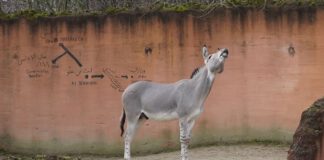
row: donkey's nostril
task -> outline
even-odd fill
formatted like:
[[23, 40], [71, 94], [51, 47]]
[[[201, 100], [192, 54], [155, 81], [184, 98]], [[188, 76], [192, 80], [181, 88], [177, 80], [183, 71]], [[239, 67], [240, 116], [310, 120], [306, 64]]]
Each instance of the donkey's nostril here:
[[226, 48], [225, 47], [223, 53], [229, 54], [228, 53], [228, 49]]
[[227, 58], [229, 53], [228, 50], [229, 49], [224, 48], [222, 54], [223, 57]]

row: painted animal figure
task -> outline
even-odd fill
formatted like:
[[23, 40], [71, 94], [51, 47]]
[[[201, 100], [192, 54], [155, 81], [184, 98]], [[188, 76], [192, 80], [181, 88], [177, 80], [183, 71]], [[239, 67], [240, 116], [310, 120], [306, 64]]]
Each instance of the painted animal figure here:
[[124, 123], [127, 122], [127, 126], [124, 141], [125, 145], [124, 150], [124, 160], [131, 160], [131, 142], [137, 128], [139, 121], [143, 119], [166, 120], [179, 119], [181, 151], [181, 160], [187, 160], [188, 157], [187, 149], [190, 141], [190, 134], [195, 122], [195, 120], [199, 114], [203, 111], [203, 105], [211, 89], [216, 74], [223, 71], [225, 59], [228, 57], [228, 48], [219, 49], [216, 53], [209, 54], [206, 45], [202, 49], [202, 57], [203, 55], [205, 65], [199, 69], [191, 79], [186, 79], [180, 80], [174, 83], [166, 84], [143, 81], [136, 82], [128, 86], [122, 94], [123, 111], [120, 122], [121, 134], [122, 136], [124, 132]]

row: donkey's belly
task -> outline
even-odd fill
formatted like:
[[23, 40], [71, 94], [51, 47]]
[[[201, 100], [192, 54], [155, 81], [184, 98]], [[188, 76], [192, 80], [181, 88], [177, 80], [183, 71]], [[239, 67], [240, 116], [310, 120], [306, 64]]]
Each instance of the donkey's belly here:
[[163, 113], [164, 112], [155, 113], [143, 111], [142, 112], [151, 119], [162, 121], [169, 120], [177, 119], [178, 118], [178, 114], [174, 111], [175, 112], [171, 112]]

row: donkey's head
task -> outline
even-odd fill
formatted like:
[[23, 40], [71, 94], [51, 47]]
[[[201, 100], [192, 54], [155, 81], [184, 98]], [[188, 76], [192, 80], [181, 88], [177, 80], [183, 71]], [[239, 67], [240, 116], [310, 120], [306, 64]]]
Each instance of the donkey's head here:
[[220, 49], [216, 52], [211, 54], [208, 53], [208, 50], [206, 46], [204, 46], [202, 50], [202, 54], [204, 59], [205, 64], [208, 70], [213, 73], [221, 73], [223, 71], [224, 67], [224, 62], [228, 55], [229, 54], [228, 49], [224, 48]]

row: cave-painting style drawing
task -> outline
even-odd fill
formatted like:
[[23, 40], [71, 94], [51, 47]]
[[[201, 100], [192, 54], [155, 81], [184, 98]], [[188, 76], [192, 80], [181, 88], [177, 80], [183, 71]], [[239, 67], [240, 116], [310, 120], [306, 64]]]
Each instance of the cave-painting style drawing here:
[[65, 52], [54, 59], [52, 61], [53, 64], [56, 64], [56, 61], [63, 57], [63, 56], [67, 54], [80, 66], [78, 67], [82, 67], [82, 65], [80, 61], [74, 56], [72, 52], [70, 52], [68, 48], [65, 47], [63, 43], [59, 43], [59, 46], [63, 48]]

